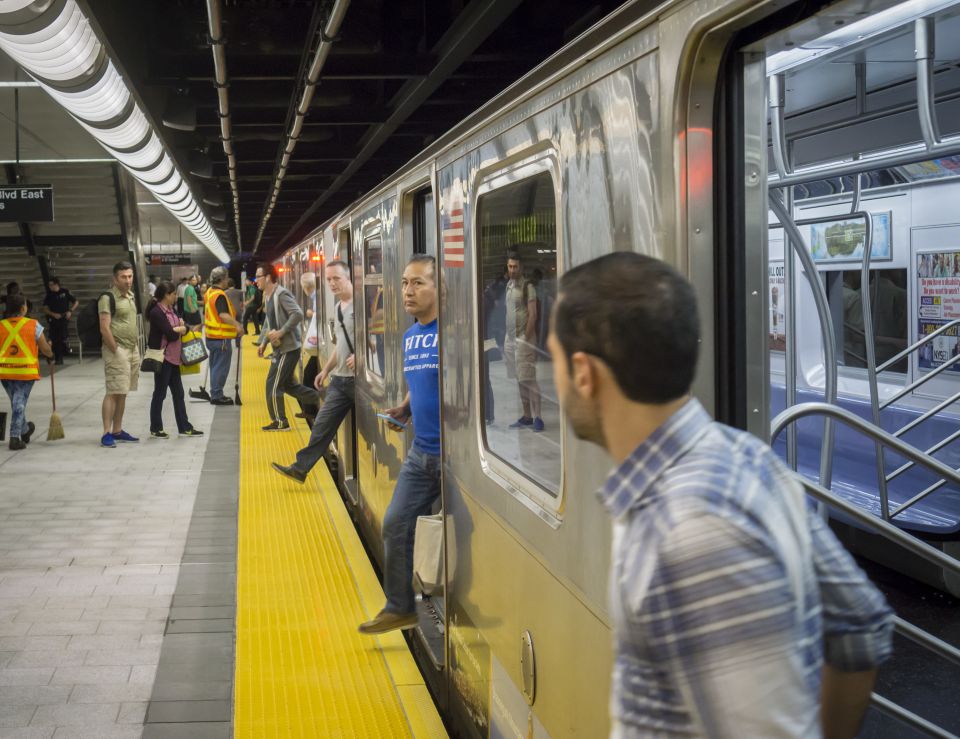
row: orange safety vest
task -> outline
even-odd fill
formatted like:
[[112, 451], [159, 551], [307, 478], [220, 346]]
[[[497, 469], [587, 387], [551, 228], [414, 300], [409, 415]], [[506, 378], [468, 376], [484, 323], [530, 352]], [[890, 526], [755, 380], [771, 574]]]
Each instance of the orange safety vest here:
[[237, 337], [237, 328], [231, 324], [224, 323], [216, 309], [217, 298], [222, 296], [226, 301], [230, 316], [236, 318], [235, 309], [224, 291], [219, 288], [210, 288], [206, 295], [204, 308], [206, 337], [210, 339], [231, 339]]
[[28, 381], [39, 380], [39, 355], [36, 334], [37, 320], [21, 317], [20, 318], [0, 320], [0, 379]]

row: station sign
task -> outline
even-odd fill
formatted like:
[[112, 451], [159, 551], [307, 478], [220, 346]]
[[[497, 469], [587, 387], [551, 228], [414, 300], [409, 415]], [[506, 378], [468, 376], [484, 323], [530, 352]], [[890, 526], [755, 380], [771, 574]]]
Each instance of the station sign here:
[[149, 256], [149, 264], [152, 266], [188, 266], [192, 264], [192, 259], [190, 255], [168, 254], [154, 255]]
[[0, 186], [0, 222], [54, 222], [53, 185], [38, 185], [36, 186]]

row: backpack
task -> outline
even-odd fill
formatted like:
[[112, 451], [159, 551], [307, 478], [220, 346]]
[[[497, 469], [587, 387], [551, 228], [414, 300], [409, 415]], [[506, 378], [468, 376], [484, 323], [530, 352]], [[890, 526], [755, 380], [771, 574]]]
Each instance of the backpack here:
[[77, 318], [77, 332], [83, 347], [88, 350], [101, 348], [102, 338], [100, 329], [98, 305], [99, 299], [105, 295], [109, 297], [110, 311], [111, 316], [115, 315], [116, 309], [116, 301], [111, 291], [105, 291], [96, 298], [88, 302], [81, 310]]

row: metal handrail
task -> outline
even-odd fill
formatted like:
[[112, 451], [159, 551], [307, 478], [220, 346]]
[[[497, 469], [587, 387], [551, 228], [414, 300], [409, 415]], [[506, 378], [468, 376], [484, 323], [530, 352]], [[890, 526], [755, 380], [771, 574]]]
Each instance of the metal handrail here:
[[[932, 471], [945, 480], [960, 485], [960, 472], [939, 461], [893, 435], [840, 407], [822, 402], [811, 402], [793, 406], [780, 413], [772, 422], [770, 444], [774, 443], [785, 427], [804, 417], [814, 415], [824, 415], [842, 423], [887, 446], [899, 454]], [[960, 576], [960, 562], [894, 527], [885, 520], [881, 519], [843, 501], [824, 489], [826, 496], [836, 498], [836, 504], [830, 500], [823, 501], [840, 509], [862, 523], [872, 522], [870, 526], [882, 523], [886, 532], [900, 544], [923, 557], [932, 561]], [[896, 513], [901, 513], [907, 506], [919, 502], [916, 498], [897, 508]], [[813, 484], [805, 479], [805, 485]]]
[[920, 339], [910, 346], [906, 348], [896, 355], [877, 367], [877, 371], [881, 372], [905, 358], [918, 349], [924, 344], [955, 326], [960, 325], [960, 319], [954, 319], [930, 333], [925, 335]]
[[871, 696], [871, 704], [881, 711], [896, 718], [906, 724], [939, 739], [959, 739], [956, 735], [940, 727], [895, 703], [873, 692]]

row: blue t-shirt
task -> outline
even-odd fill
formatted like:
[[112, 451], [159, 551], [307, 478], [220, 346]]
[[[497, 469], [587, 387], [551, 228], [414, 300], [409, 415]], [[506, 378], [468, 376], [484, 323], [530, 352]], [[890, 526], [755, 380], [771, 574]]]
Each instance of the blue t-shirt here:
[[414, 446], [426, 454], [440, 455], [439, 365], [438, 344], [438, 322], [435, 320], [425, 326], [417, 322], [407, 330], [404, 336], [404, 373], [410, 395], [410, 404], [415, 433]]

